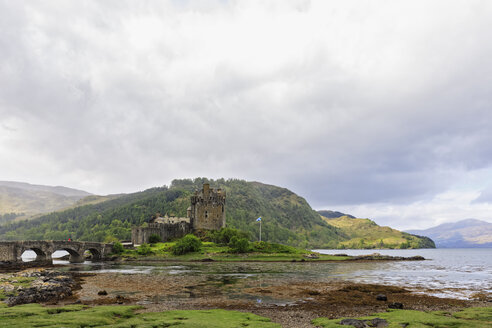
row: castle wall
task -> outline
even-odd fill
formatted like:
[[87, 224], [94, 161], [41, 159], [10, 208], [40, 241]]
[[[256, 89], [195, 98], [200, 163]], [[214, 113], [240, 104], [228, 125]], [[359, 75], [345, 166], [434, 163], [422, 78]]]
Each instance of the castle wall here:
[[146, 227], [132, 227], [132, 243], [135, 245], [140, 245], [144, 243], [148, 243], [151, 235], [156, 234], [160, 236], [162, 241], [168, 241], [173, 239], [180, 238], [192, 231], [190, 223], [186, 222], [180, 222], [176, 223], [151, 223]]

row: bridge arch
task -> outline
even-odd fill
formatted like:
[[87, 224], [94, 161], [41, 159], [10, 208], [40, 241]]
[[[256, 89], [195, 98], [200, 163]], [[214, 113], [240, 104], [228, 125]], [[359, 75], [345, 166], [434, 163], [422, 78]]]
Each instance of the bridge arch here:
[[35, 241], [26, 240], [22, 241], [0, 241], [0, 264], [12, 262], [22, 262], [22, 254], [27, 250], [32, 250], [36, 255], [35, 261], [40, 261], [45, 260], [51, 262], [53, 253], [58, 250], [63, 250], [69, 253], [70, 256], [69, 261], [73, 263], [84, 262], [84, 251], [89, 250], [93, 256], [93, 260], [105, 260], [111, 253], [113, 249], [113, 244], [105, 243], [78, 241], [61, 241], [45, 240]]
[[94, 247], [87, 247], [84, 252], [85, 254], [85, 251], [89, 251], [91, 255], [91, 260], [94, 261], [100, 261], [102, 259], [102, 255], [100, 250]]
[[48, 252], [40, 247], [34, 247], [26, 246], [21, 249], [20, 252], [19, 256], [21, 261], [24, 262], [28, 262], [30, 261], [25, 261], [23, 256], [26, 251], [33, 251], [36, 255], [36, 256], [33, 261], [39, 262], [40, 261], [45, 261], [49, 259]]
[[53, 253], [56, 251], [63, 250], [69, 253], [70, 257], [69, 258], [69, 262], [72, 263], [80, 263], [84, 262], [84, 259], [83, 254], [82, 254], [77, 250], [70, 247], [63, 246], [61, 247], [56, 247], [53, 249]]

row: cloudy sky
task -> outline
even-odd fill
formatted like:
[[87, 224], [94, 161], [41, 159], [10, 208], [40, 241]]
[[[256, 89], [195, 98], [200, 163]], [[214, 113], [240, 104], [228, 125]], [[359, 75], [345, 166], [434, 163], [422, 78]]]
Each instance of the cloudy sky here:
[[99, 194], [130, 192], [170, 183], [171, 179], [202, 176], [247, 179], [284, 186], [305, 197], [314, 208], [340, 210], [398, 228], [425, 228], [440, 223], [472, 217], [492, 221], [492, 1], [456, 1], [372, 1], [184, 1], [16, 1], [0, 0], [0, 179], [73, 187]]

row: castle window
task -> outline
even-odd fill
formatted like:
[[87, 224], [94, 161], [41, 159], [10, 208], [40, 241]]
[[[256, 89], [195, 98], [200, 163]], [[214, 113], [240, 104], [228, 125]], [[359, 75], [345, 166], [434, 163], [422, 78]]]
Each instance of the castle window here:
[[208, 218], [208, 211], [205, 211], [205, 218]]

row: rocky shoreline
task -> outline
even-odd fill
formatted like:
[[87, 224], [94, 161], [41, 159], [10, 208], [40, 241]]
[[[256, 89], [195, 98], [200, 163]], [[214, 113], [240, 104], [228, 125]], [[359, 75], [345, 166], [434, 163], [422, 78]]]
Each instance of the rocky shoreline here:
[[73, 295], [73, 291], [80, 285], [74, 280], [70, 274], [58, 272], [58, 271], [43, 269], [31, 269], [11, 274], [4, 274], [0, 275], [0, 290], [5, 298], [4, 302], [9, 306], [32, 303], [55, 303]]
[[313, 253], [306, 255], [300, 259], [287, 259], [283, 260], [275, 259], [261, 260], [245, 258], [240, 258], [237, 260], [214, 258], [209, 257], [200, 259], [183, 259], [179, 257], [154, 257], [150, 256], [140, 257], [126, 257], [115, 259], [114, 260], [122, 262], [202, 262], [235, 262], [256, 263], [260, 263], [264, 262], [268, 263], [283, 262], [307, 262], [311, 263], [316, 262], [320, 263], [341, 262], [354, 262], [377, 261], [385, 262], [386, 261], [422, 261], [427, 260], [421, 256], [415, 256], [407, 257], [383, 255], [376, 253], [367, 255], [351, 256], [344, 254], [323, 254], [338, 257], [349, 257], [339, 260], [320, 258], [319, 254]]
[[4, 300], [9, 306], [28, 303], [61, 304], [79, 304], [91, 306], [106, 305], [139, 305], [144, 307], [139, 312], [155, 312], [171, 310], [195, 310], [222, 309], [253, 313], [268, 318], [286, 328], [314, 327], [310, 322], [318, 317], [335, 318], [349, 317], [354, 318], [393, 309], [404, 309], [424, 311], [441, 311], [454, 312], [468, 307], [483, 306], [491, 306], [490, 297], [486, 299], [461, 300], [448, 298], [440, 298], [429, 295], [423, 289], [420, 294], [402, 287], [346, 282], [341, 280], [328, 282], [285, 279], [267, 279], [255, 280], [239, 279], [235, 281], [211, 281], [204, 276], [188, 275], [152, 275], [136, 273], [128, 274], [116, 273], [61, 272], [50, 269], [32, 269], [14, 273], [0, 275], [0, 291], [9, 297]]
[[425, 311], [454, 311], [473, 306], [490, 306], [490, 302], [475, 300], [463, 300], [433, 297], [425, 293], [418, 294], [401, 287], [353, 283], [344, 281], [316, 282], [271, 279], [264, 279], [260, 282], [255, 282], [242, 280], [231, 283], [218, 281], [212, 282], [201, 276], [152, 276], [151, 281], [148, 274], [88, 273], [77, 273], [81, 281], [81, 289], [76, 292], [78, 299], [85, 305], [118, 304], [135, 304], [144, 306], [143, 312], [152, 312], [172, 310], [221, 309], [249, 312], [269, 318], [287, 328], [313, 327], [311, 321], [319, 317], [335, 318], [348, 317], [353, 318], [385, 311], [392, 308]]

